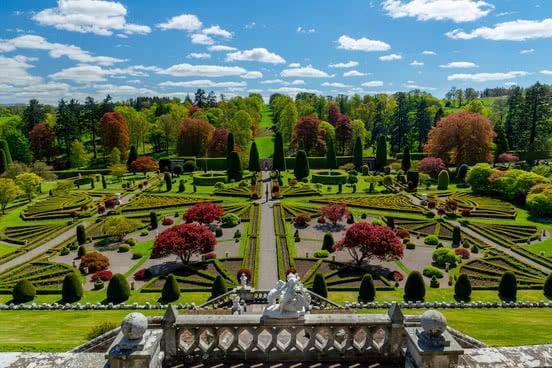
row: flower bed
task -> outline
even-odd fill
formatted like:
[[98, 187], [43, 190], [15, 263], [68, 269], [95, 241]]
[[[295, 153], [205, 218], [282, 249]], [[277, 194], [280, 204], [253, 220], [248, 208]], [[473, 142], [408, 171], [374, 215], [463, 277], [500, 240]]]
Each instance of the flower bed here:
[[145, 194], [132, 201], [127, 204], [120, 207], [121, 211], [125, 212], [130, 211], [136, 211], [157, 209], [186, 206], [201, 202], [205, 202], [209, 201], [214, 202], [222, 202], [220, 201], [214, 201], [211, 199], [206, 199], [198, 197], [174, 196], [153, 195]]
[[80, 210], [86, 206], [91, 209], [92, 198], [84, 193], [72, 193], [62, 196], [53, 196], [32, 205], [20, 213], [23, 220], [37, 220], [54, 219], [74, 217], [75, 214], [82, 214], [86, 215], [90, 214], [90, 210]]
[[421, 214], [425, 214], [429, 212], [428, 210], [421, 206], [415, 204], [410, 201], [409, 198], [403, 195], [398, 194], [396, 195], [373, 195], [365, 196], [361, 195], [333, 197], [324, 197], [320, 199], [313, 199], [309, 202], [320, 203], [329, 203], [333, 202], [338, 203], [344, 203], [352, 207], [368, 208], [380, 210], [405, 212]]

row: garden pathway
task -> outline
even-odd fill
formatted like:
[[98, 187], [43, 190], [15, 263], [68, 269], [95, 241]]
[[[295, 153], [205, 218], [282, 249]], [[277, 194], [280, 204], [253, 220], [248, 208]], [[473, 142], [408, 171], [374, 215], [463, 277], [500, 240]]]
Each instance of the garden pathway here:
[[[278, 279], [277, 258], [277, 252], [275, 236], [273, 209], [273, 203], [263, 196], [258, 202], [261, 206], [261, 217], [259, 249], [258, 279], [257, 286], [258, 289], [271, 289], [275, 286]], [[269, 172], [263, 170], [263, 185], [266, 186], [269, 181]], [[264, 195], [264, 187], [262, 192]]]
[[40, 254], [45, 252], [49, 249], [63, 242], [76, 234], [76, 227], [81, 224], [87, 227], [94, 222], [92, 221], [84, 221], [75, 225], [63, 233], [38, 247], [10, 261], [0, 265], [0, 273], [7, 269], [14, 266], [28, 261]]
[[[447, 221], [454, 226], [458, 226], [462, 227], [462, 231], [464, 231], [474, 237], [487, 243], [493, 247], [515, 258], [520, 259], [525, 262], [536, 268], [545, 272], [552, 272], [552, 269], [536, 262], [522, 255], [515, 252], [510, 249], [499, 244], [462, 225], [458, 221], [448, 220]], [[408, 196], [414, 204], [419, 204], [420, 200], [416, 197], [408, 193]]]

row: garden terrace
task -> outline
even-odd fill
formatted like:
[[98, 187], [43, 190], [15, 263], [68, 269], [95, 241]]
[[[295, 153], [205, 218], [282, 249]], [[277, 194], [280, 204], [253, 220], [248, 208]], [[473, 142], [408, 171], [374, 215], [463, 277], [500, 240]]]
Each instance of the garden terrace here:
[[288, 197], [311, 196], [315, 196], [320, 195], [320, 192], [311, 188], [310, 186], [300, 186], [294, 185], [296, 186], [285, 186], [281, 187], [280, 194], [281, 196]]
[[469, 221], [464, 221], [463, 225], [483, 236], [505, 247], [509, 248], [518, 243], [527, 243], [539, 239], [541, 236], [541, 231], [537, 226], [531, 225], [499, 224], [477, 223]]
[[18, 281], [25, 279], [30, 281], [37, 288], [37, 294], [41, 294], [45, 293], [52, 294], [61, 294], [61, 288], [65, 275], [75, 271], [73, 267], [61, 263], [39, 262], [29, 262], [0, 274], [0, 293], [7, 293], [11, 294], [12, 289]]
[[494, 256], [494, 252], [489, 252], [485, 258], [473, 259], [459, 264], [456, 274], [464, 273], [469, 275], [473, 287], [488, 287], [493, 288], [497, 287], [504, 272], [508, 271], [512, 271], [516, 276], [519, 288], [541, 288], [547, 275], [545, 272], [536, 269], [531, 266], [508, 255], [498, 253]]
[[[436, 207], [445, 206], [448, 199], [456, 200], [458, 208], [455, 210], [455, 214], [460, 215], [463, 209], [467, 209], [470, 210], [469, 217], [482, 217], [508, 219], [515, 219], [517, 214], [514, 206], [509, 203], [501, 201], [497, 199], [487, 197], [479, 196], [464, 192], [458, 192], [454, 193], [450, 192], [445, 192], [441, 193], [427, 194], [428, 201], [436, 201]], [[420, 193], [414, 193], [413, 195], [421, 200], [422, 197]]]
[[[71, 193], [69, 194], [51, 197], [33, 204], [21, 212], [21, 216], [23, 220], [37, 220], [54, 219], [74, 217], [75, 214], [83, 215], [87, 215], [91, 214], [91, 210], [92, 198], [86, 194], [82, 193]], [[90, 208], [84, 211], [83, 208]]]
[[141, 211], [157, 209], [171, 208], [183, 206], [187, 206], [202, 202], [213, 202], [218, 203], [223, 201], [221, 200], [213, 200], [199, 197], [181, 196], [172, 196], [156, 195], [144, 194], [124, 205], [120, 207], [121, 212], [136, 211]]
[[292, 220], [299, 214], [308, 214], [311, 218], [320, 217], [320, 212], [318, 208], [312, 206], [294, 202], [281, 202], [280, 205], [283, 211], [286, 222]]
[[39, 245], [41, 241], [55, 236], [65, 231], [68, 227], [66, 223], [61, 224], [50, 224], [30, 225], [12, 226], [5, 228], [2, 232], [1, 240], [15, 244], [24, 245], [32, 243], [33, 247]]
[[228, 186], [220, 189], [216, 189], [213, 193], [214, 195], [221, 196], [239, 197], [250, 198], [255, 193], [260, 199], [261, 195], [262, 185], [254, 185], [253, 191], [249, 186], [236, 186], [232, 187]]
[[227, 214], [231, 213], [237, 215], [240, 219], [242, 221], [249, 221], [250, 210], [251, 204], [249, 203], [227, 203], [220, 205], [223, 209], [225, 214]]
[[325, 197], [318, 199], [311, 199], [310, 202], [319, 203], [343, 203], [353, 207], [368, 208], [377, 210], [394, 211], [421, 214], [426, 214], [430, 212], [427, 209], [421, 206], [414, 204], [408, 197], [398, 194], [393, 195], [359, 195], [349, 196]]

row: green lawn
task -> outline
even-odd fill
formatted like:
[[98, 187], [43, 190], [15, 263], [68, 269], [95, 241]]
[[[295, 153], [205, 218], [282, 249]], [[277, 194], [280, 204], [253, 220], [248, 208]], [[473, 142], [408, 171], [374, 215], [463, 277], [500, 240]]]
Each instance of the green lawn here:
[[16, 246], [7, 245], [3, 244], [0, 244], [0, 258], [4, 256], [6, 254], [12, 253], [12, 252], [19, 247]]
[[264, 105], [261, 117], [261, 121], [259, 125], [260, 128], [271, 128], [274, 123], [273, 124], [272, 116], [272, 112], [269, 105]]
[[274, 142], [273, 144], [274, 138], [271, 136], [262, 136], [264, 137], [259, 137], [255, 138], [255, 142], [256, 142], [259, 153], [259, 157], [262, 159], [263, 158], [268, 158], [272, 157], [274, 149]]
[[[552, 343], [552, 336], [550, 332], [552, 325], [552, 309], [546, 308], [540, 309], [496, 309], [488, 310], [474, 309], [454, 310], [446, 309], [440, 310], [447, 319], [448, 325], [481, 341], [491, 346], [515, 346]], [[415, 309], [404, 309], [403, 314], [418, 315], [422, 314], [425, 310]], [[385, 310], [362, 310], [361, 313], [385, 313]]]

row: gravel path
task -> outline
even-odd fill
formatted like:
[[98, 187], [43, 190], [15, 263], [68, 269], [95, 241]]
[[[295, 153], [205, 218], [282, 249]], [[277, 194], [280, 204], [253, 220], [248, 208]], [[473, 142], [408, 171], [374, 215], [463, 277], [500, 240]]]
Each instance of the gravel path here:
[[[258, 280], [257, 287], [259, 289], [270, 289], [274, 287], [278, 279], [277, 258], [277, 252], [276, 245], [272, 202], [265, 202], [266, 198], [264, 197], [258, 201], [261, 205], [261, 229], [259, 245], [260, 249], [259, 250]], [[269, 183], [269, 173], [265, 171], [263, 173], [263, 182]]]

